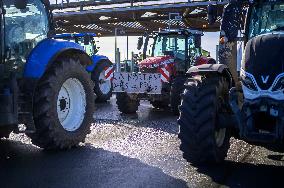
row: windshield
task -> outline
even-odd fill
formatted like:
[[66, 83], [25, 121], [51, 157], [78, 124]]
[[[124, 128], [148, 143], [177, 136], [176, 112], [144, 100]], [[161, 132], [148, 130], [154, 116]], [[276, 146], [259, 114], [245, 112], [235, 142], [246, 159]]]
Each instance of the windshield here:
[[170, 55], [180, 59], [185, 59], [185, 46], [186, 40], [185, 36], [171, 35], [159, 35], [156, 40], [154, 46], [154, 54], [153, 54], [155, 57], [158, 56]]
[[261, 34], [263, 34], [274, 31], [280, 30], [284, 30], [284, 2], [281, 2], [277, 3], [264, 3], [260, 5], [255, 6], [252, 11], [251, 16], [251, 18], [249, 30], [249, 38], [251, 38]]
[[27, 0], [27, 7], [24, 9], [17, 9], [12, 2], [15, 1], [5, 0], [3, 1], [5, 12], [5, 28], [6, 50], [11, 55], [8, 55], [8, 59], [11, 59], [11, 57], [17, 58], [26, 56], [29, 52], [38, 42], [47, 37], [49, 26], [48, 21], [48, 17], [44, 6], [40, 0]]
[[81, 46], [85, 48], [84, 49], [89, 56], [95, 55], [98, 51], [98, 47], [97, 49], [96, 43], [94, 39], [95, 38], [91, 38], [89, 43], [87, 44], [84, 43], [84, 37], [79, 37], [81, 38], [71, 39], [72, 42], [76, 42], [77, 43]]

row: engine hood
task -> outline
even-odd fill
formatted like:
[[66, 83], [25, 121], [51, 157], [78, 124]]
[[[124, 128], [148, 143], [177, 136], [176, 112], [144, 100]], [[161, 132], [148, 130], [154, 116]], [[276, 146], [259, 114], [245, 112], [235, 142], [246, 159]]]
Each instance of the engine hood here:
[[284, 72], [284, 33], [267, 33], [269, 34], [262, 35], [255, 37], [248, 41], [245, 50], [244, 56], [242, 62], [242, 69], [247, 72], [253, 75], [258, 85], [262, 90], [266, 90], [270, 88], [275, 79], [279, 74]]
[[174, 58], [170, 56], [159, 56], [157, 57], [151, 57], [147, 58], [144, 60], [138, 63], [140, 69], [141, 68], [153, 68], [160, 67], [162, 65], [166, 64], [170, 64], [174, 62]]

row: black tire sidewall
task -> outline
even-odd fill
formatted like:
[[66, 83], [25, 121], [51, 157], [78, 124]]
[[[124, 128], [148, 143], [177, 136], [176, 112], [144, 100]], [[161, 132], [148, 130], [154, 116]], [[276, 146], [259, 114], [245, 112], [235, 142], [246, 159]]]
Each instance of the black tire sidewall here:
[[130, 98], [130, 96], [126, 93], [117, 93], [116, 95], [116, 99], [117, 99], [116, 103], [120, 112], [127, 114], [132, 114], [136, 113], [140, 104], [140, 100], [139, 99], [135, 100]]
[[[55, 120], [55, 124], [59, 126], [58, 131], [62, 132], [62, 135], [66, 134], [67, 137], [74, 136], [80, 136], [83, 129], [89, 129], [89, 127], [87, 126], [90, 122], [89, 117], [94, 115], [89, 113], [87, 113], [91, 111], [92, 107], [91, 108], [92, 103], [90, 103], [93, 94], [89, 87], [88, 88], [89, 84], [86, 80], [86, 77], [83, 76], [83, 71], [85, 70], [80, 69], [72, 70], [68, 69], [71, 70], [67, 72], [65, 71], [64, 70], [64, 74], [58, 78], [58, 83], [54, 87], [55, 94], [53, 100], [54, 101], [52, 105], [52, 111], [55, 112], [54, 116], [53, 116]], [[59, 94], [61, 88], [65, 81], [69, 79], [69, 78], [73, 78], [78, 79], [84, 88], [86, 97], [86, 113], [84, 119], [81, 124], [81, 125], [77, 130], [73, 131], [68, 131], [64, 129], [59, 120], [57, 112], [57, 98]]]
[[[86, 136], [90, 131], [90, 126], [93, 121], [94, 103], [93, 85], [90, 76], [80, 62], [73, 59], [62, 59], [53, 63], [47, 70], [43, 76], [39, 81], [34, 97], [34, 116], [36, 132], [28, 135], [32, 138], [32, 142], [36, 145], [45, 149], [63, 149], [72, 147], [84, 141]], [[74, 78], [79, 80], [84, 88], [86, 99], [86, 106], [84, 118], [79, 128], [73, 131], [67, 131], [62, 125], [59, 120], [57, 110], [57, 99], [61, 88], [64, 82], [70, 78]]]
[[[225, 79], [219, 76], [208, 79], [201, 79], [189, 78], [186, 84], [186, 88], [183, 94], [183, 101], [180, 108], [180, 116], [178, 120], [180, 127], [180, 131], [178, 136], [181, 140], [181, 144], [180, 148], [183, 152], [184, 158], [195, 165], [200, 165], [208, 163], [219, 163], [223, 161], [227, 154], [230, 144], [230, 130], [226, 128], [226, 133], [223, 144], [218, 148], [215, 137], [215, 132], [218, 128], [217, 126], [218, 100], [219, 94], [229, 92], [225, 85]], [[209, 104], [211, 108], [207, 108]]]
[[92, 73], [92, 76], [91, 76], [94, 83], [94, 91], [97, 97], [96, 100], [96, 102], [104, 102], [110, 99], [110, 98], [112, 94], [113, 89], [113, 85], [111, 83], [111, 88], [109, 92], [107, 94], [103, 94], [100, 89], [99, 84], [99, 77], [101, 73], [104, 69], [105, 67], [109, 67], [112, 66], [111, 62], [104, 60], [103, 60], [99, 62]]

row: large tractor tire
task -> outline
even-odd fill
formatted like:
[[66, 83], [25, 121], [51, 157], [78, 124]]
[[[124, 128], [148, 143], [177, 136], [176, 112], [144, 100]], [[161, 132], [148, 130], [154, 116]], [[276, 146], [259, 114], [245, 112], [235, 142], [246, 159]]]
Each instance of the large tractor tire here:
[[131, 99], [127, 93], [117, 93], [116, 95], [117, 103], [116, 101], [119, 111], [126, 114], [132, 114], [136, 113], [140, 104], [140, 100]]
[[27, 135], [31, 137], [33, 144], [45, 149], [68, 149], [79, 144], [80, 142], [84, 142], [86, 136], [90, 131], [90, 126], [93, 121], [94, 103], [93, 85], [89, 75], [79, 61], [72, 59], [61, 59], [51, 65], [40, 80], [35, 91], [33, 108], [34, 118], [34, 122], [36, 130], [35, 133], [29, 134]]
[[183, 93], [184, 89], [184, 84], [186, 80], [187, 79], [183, 76], [179, 76], [174, 79], [171, 86], [170, 99], [170, 103], [172, 112], [176, 115], [179, 115], [179, 110], [178, 108], [181, 103], [181, 94]]
[[217, 76], [212, 77], [204, 78], [190, 78], [185, 85], [185, 91], [182, 96], [182, 102], [180, 108], [180, 116], [178, 120], [180, 127], [179, 137], [181, 141], [180, 149], [183, 151], [183, 157], [189, 162], [195, 165], [199, 165], [209, 163], [218, 163], [224, 161], [230, 146], [230, 132], [227, 128], [218, 128], [218, 114], [225, 113], [231, 113], [228, 105], [229, 85], [227, 81], [223, 77]]
[[150, 104], [155, 108], [160, 109], [164, 109], [168, 107], [169, 105], [169, 103], [164, 101], [150, 101]]
[[92, 73], [92, 80], [95, 82], [94, 91], [97, 97], [95, 102], [102, 103], [100, 102], [105, 102], [110, 99], [110, 98], [112, 95], [113, 88], [111, 80], [107, 80], [105, 77], [105, 71], [107, 68], [112, 66], [112, 64], [108, 61], [104, 60], [99, 63]]

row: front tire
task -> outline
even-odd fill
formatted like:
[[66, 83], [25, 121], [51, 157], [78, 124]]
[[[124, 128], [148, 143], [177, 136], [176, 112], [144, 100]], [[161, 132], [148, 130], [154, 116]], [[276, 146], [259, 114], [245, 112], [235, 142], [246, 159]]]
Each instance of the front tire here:
[[126, 114], [132, 114], [136, 113], [140, 104], [140, 100], [138, 99], [134, 100], [136, 99], [129, 98], [131, 97], [126, 93], [117, 93], [116, 95], [117, 103], [116, 101], [119, 111]]
[[223, 161], [227, 155], [228, 150], [230, 146], [229, 139], [230, 141], [230, 134], [228, 129], [218, 128], [218, 114], [223, 113], [229, 113], [228, 101], [229, 87], [228, 83], [223, 77], [215, 76], [216, 77], [200, 78], [202, 77], [190, 78], [185, 85], [185, 91], [182, 97], [182, 102], [180, 108], [180, 116], [178, 120], [180, 127], [179, 137], [181, 141], [180, 149], [183, 151], [183, 157], [189, 162], [196, 165], [207, 163], [218, 163]]
[[94, 91], [97, 97], [95, 102], [101, 103], [106, 101], [109, 100], [112, 95], [113, 87], [111, 81], [112, 80], [106, 80], [105, 75], [105, 71], [107, 68], [112, 66], [112, 64], [108, 61], [104, 61], [100, 62], [92, 73], [92, 80], [95, 82]]
[[77, 145], [81, 142], [84, 142], [86, 136], [90, 131], [90, 126], [93, 121], [94, 103], [93, 85], [89, 76], [80, 62], [73, 59], [61, 59], [61, 60], [52, 64], [40, 80], [35, 91], [33, 109], [36, 132], [28, 135], [32, 138], [32, 143], [44, 149], [66, 149]]

